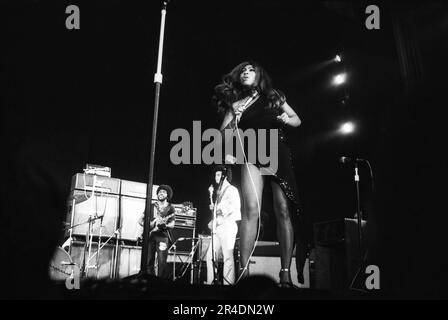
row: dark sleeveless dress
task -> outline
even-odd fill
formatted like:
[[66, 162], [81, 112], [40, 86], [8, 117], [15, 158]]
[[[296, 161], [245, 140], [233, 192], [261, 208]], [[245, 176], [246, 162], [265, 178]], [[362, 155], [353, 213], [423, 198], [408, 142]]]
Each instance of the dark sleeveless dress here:
[[[303, 268], [307, 254], [305, 242], [300, 239], [303, 234], [302, 229], [303, 225], [301, 222], [301, 208], [292, 159], [292, 155], [285, 132], [285, 126], [277, 118], [283, 111], [278, 108], [269, 108], [268, 103], [265, 97], [261, 96], [255, 102], [244, 111], [240, 120], [238, 127], [243, 130], [250, 129], [278, 129], [278, 138], [277, 142], [278, 148], [278, 168], [274, 175], [264, 176], [269, 179], [273, 179], [281, 188], [290, 202], [289, 207], [295, 235], [296, 253], [296, 264], [298, 277], [298, 281], [303, 284], [304, 283], [303, 274]], [[257, 159], [256, 163], [252, 163], [261, 169], [264, 165]], [[247, 153], [247, 144], [244, 149]], [[267, 141], [270, 141], [269, 134]], [[266, 150], [270, 150], [268, 145]]]
[[[278, 169], [272, 176], [268, 176], [278, 183], [287, 197], [292, 203], [297, 214], [300, 207], [297, 186], [293, 167], [292, 156], [283, 125], [277, 120], [277, 116], [281, 114], [281, 109], [269, 108], [266, 99], [262, 96], [257, 100], [248, 108], [243, 113], [238, 126], [241, 130], [252, 129], [267, 129], [267, 145], [266, 150], [269, 150], [270, 146], [269, 142], [270, 140], [269, 129], [277, 129], [278, 134], [277, 147], [271, 150], [278, 153]], [[262, 164], [257, 157], [255, 165], [260, 168], [268, 166]], [[248, 146], [246, 144], [244, 148], [247, 155]], [[257, 144], [259, 143], [257, 138]]]

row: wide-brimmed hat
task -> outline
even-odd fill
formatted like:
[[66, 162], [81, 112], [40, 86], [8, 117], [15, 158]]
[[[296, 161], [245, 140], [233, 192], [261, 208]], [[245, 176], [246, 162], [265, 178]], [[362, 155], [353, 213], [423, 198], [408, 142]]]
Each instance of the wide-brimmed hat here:
[[168, 185], [161, 185], [157, 188], [157, 192], [156, 193], [158, 194], [160, 190], [165, 190], [167, 193], [167, 200], [170, 201], [173, 195], [173, 191], [171, 187]]

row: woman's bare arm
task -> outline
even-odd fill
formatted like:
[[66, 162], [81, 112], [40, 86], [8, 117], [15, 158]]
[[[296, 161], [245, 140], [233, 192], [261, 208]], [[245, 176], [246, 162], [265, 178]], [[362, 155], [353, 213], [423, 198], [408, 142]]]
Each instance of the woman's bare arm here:
[[289, 106], [287, 102], [285, 100], [285, 103], [280, 107], [283, 112], [282, 114], [277, 117], [277, 118], [285, 124], [290, 125], [288, 126], [296, 127], [300, 126], [301, 122], [301, 120], [293, 109]]

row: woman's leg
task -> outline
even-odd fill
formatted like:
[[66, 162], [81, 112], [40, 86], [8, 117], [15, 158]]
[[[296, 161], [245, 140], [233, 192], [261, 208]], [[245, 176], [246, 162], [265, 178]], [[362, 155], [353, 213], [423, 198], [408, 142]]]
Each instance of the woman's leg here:
[[272, 181], [271, 183], [273, 194], [273, 204], [277, 222], [277, 237], [279, 241], [281, 253], [281, 262], [280, 283], [291, 283], [290, 269], [294, 245], [294, 231], [290, 215], [288, 203], [288, 199], [282, 189], [276, 182]]
[[263, 177], [260, 173], [259, 169], [255, 166], [250, 164], [243, 164], [241, 171], [241, 182], [243, 202], [242, 220], [240, 226], [240, 267], [244, 273], [243, 276], [247, 276], [248, 274], [247, 270], [249, 257], [253, 249], [257, 234], [259, 213], [261, 208], [263, 184]]

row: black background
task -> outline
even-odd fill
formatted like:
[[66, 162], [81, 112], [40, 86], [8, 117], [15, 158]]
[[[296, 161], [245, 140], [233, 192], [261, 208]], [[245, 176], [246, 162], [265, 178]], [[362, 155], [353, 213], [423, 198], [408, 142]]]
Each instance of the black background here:
[[[198, 210], [199, 232], [205, 231], [209, 217], [207, 189], [212, 180], [211, 169], [204, 165], [173, 165], [170, 161], [170, 133], [178, 127], [192, 131], [193, 120], [202, 120], [202, 129], [218, 127], [219, 120], [210, 102], [214, 85], [237, 64], [248, 59], [258, 61], [268, 72], [302, 120], [301, 127], [289, 131], [294, 154], [294, 164], [310, 240], [313, 222], [353, 216], [356, 208], [352, 166], [339, 163], [338, 158], [343, 155], [368, 159], [373, 167], [375, 190], [372, 194], [368, 167], [360, 167], [362, 208], [369, 220], [369, 247], [372, 261], [381, 267], [384, 287], [392, 291], [411, 292], [423, 297], [446, 297], [445, 249], [445, 211], [441, 205], [446, 162], [442, 161], [445, 96], [446, 89], [448, 14], [443, 2], [376, 2], [381, 11], [381, 30], [366, 30], [365, 23], [367, 2], [289, 2], [262, 0], [258, 1], [174, 1], [169, 4], [166, 22], [162, 89], [159, 112], [154, 184], [170, 184], [174, 190], [173, 203], [192, 201]], [[46, 263], [59, 236], [72, 176], [90, 163], [112, 167], [112, 177], [142, 182], [148, 179], [154, 93], [153, 77], [156, 70], [161, 1], [19, 1], [2, 4], [2, 113], [3, 153], [6, 157], [2, 184], [3, 246], [5, 274], [15, 269], [13, 287], [18, 288], [32, 277], [40, 279], [46, 271]], [[67, 30], [65, 7], [70, 4], [78, 5], [81, 12], [81, 30]], [[357, 131], [349, 137], [335, 133], [341, 122], [352, 118], [357, 124]], [[348, 74], [348, 83], [339, 87], [330, 86], [331, 76], [345, 68]], [[272, 216], [265, 224], [264, 240], [275, 240]], [[330, 63], [336, 53], [343, 53], [343, 64]], [[235, 183], [239, 187], [239, 172], [234, 168]], [[346, 93], [349, 97], [347, 103], [341, 103]], [[269, 202], [265, 211], [270, 215]]]

